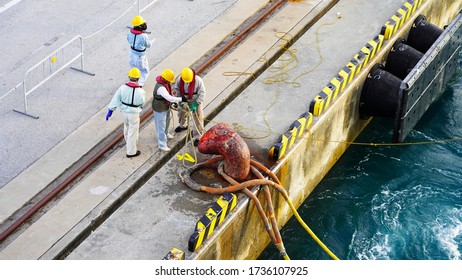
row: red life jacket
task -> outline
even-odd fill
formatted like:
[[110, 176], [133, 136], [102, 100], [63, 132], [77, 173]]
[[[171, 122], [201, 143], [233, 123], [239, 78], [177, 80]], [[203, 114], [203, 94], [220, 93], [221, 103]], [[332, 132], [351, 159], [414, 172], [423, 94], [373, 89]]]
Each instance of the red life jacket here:
[[[164, 86], [169, 94], [172, 95], [172, 91], [171, 84], [163, 79], [161, 76], [157, 76], [156, 78], [156, 82]], [[170, 102], [161, 96], [157, 94], [157, 87], [155, 87], [154, 98], [154, 99], [159, 100], [164, 100], [169, 104]]]
[[143, 33], [143, 31], [134, 29], [133, 28], [129, 31], [132, 33], [138, 35]]
[[131, 101], [130, 103], [126, 103], [122, 101], [120, 102], [123, 104], [130, 107], [140, 107], [143, 105], [135, 105], [134, 102], [134, 96], [136, 88], [140, 88], [142, 87], [137, 84], [139, 83], [133, 82], [129, 82], [124, 85], [127, 85], [129, 87], [133, 88]]
[[157, 93], [158, 89], [162, 86], [164, 86], [169, 94], [172, 95], [172, 93], [171, 84], [163, 79], [161, 76], [157, 76], [159, 77], [156, 77], [156, 82], [157, 82], [154, 88], [153, 93], [152, 107], [154, 111], [159, 112], [163, 112], [168, 110], [170, 102], [167, 100], [162, 96]]
[[124, 85], [126, 85], [133, 88], [139, 88], [141, 87], [138, 83], [134, 82], [129, 82]]
[[172, 93], [171, 84], [169, 82], [164, 80], [161, 76], [157, 76], [156, 78], [156, 82], [157, 82], [163, 85], [167, 90], [170, 95], [172, 95], [171, 91]]
[[[195, 80], [196, 75], [193, 69], [193, 80], [189, 83], [188, 88], [188, 99], [191, 99], [193, 94], [194, 94], [195, 84], [196, 78]], [[183, 79], [180, 78], [180, 84], [179, 88], [181, 96], [182, 97], [184, 97], [185, 93], [184, 87], [185, 83], [183, 80]]]

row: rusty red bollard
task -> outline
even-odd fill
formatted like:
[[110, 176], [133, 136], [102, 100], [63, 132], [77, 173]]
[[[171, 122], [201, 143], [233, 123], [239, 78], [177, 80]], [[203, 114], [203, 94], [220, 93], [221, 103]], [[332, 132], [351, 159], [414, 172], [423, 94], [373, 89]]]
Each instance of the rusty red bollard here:
[[219, 123], [210, 128], [201, 138], [198, 145], [199, 152], [206, 154], [211, 154], [222, 155], [224, 158], [224, 170], [226, 174], [238, 181], [242, 181], [248, 178], [250, 170], [250, 152], [247, 145], [240, 135], [239, 135], [228, 125], [223, 123]]

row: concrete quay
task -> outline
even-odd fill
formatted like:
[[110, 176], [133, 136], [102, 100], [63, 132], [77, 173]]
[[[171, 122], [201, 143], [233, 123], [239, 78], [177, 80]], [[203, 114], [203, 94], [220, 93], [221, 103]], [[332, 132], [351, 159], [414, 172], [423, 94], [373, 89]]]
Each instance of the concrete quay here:
[[[253, 157], [277, 172], [295, 205], [300, 205], [327, 172], [367, 122], [358, 121], [357, 104], [362, 83], [373, 63], [368, 64], [324, 114], [315, 118], [306, 138], [300, 139], [281, 161], [273, 162], [268, 160], [268, 149], [296, 118], [307, 110], [312, 99], [361, 47], [380, 32], [380, 28], [401, 5], [404, 1], [362, 1], [358, 0], [324, 1], [289, 2], [273, 17], [204, 76], [207, 92], [205, 112], [210, 126], [216, 123], [225, 122], [235, 127], [248, 143]], [[177, 175], [184, 167], [174, 154], [187, 152], [193, 154], [192, 147], [183, 147], [184, 132], [169, 144], [175, 149], [166, 154], [156, 149], [153, 124], [149, 123], [142, 131], [140, 138], [141, 156], [130, 160], [125, 158], [125, 149], [121, 149], [84, 180], [76, 186], [52, 208], [0, 251], [0, 259], [161, 259], [173, 246], [185, 251], [188, 259], [255, 259], [269, 241], [255, 212], [247, 199], [240, 196], [237, 208], [196, 253], [187, 251], [187, 241], [197, 221], [218, 197], [186, 188]], [[239, 0], [235, 5], [219, 18], [185, 43], [152, 70], [152, 76], [168, 66], [177, 72], [185, 65], [191, 65], [210, 48], [203, 43], [210, 42], [216, 26], [229, 22], [239, 16], [245, 18], [256, 12], [267, 1], [251, 1], [254, 5], [251, 9]], [[100, 130], [105, 112], [104, 108], [49, 154], [49, 162], [58, 163], [61, 155]], [[278, 222], [283, 225], [292, 214], [281, 198], [276, 198]], [[285, 81], [298, 82], [301, 86], [272, 79], [278, 66], [291, 77]], [[37, 175], [46, 173], [51, 167], [45, 162], [32, 171], [28, 180], [37, 181]], [[291, 59], [295, 64], [288, 65], [284, 59], [278, 60], [268, 68], [269, 60], [290, 47], [282, 57]], [[389, 40], [375, 58], [379, 63], [392, 42]], [[434, 2], [426, 0], [415, 14], [429, 10]], [[195, 50], [194, 55], [184, 56], [185, 50]], [[331, 248], [341, 259], [344, 252]], [[216, 37], [216, 43], [227, 34], [222, 33]], [[291, 36], [300, 38], [291, 46]], [[152, 80], [146, 87], [148, 92], [152, 91]], [[10, 205], [10, 213], [18, 206]], [[461, 3], [452, 9], [459, 11]], [[236, 26], [230, 25], [228, 33]], [[67, 249], [74, 249], [68, 256]]]

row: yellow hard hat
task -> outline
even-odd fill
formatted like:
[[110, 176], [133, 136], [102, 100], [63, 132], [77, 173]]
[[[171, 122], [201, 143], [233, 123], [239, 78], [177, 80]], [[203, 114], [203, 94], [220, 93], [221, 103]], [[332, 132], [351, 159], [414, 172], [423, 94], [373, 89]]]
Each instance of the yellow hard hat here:
[[181, 72], [181, 76], [182, 80], [186, 83], [190, 83], [193, 79], [194, 77], [194, 73], [192, 69], [190, 68], [184, 68]]
[[132, 26], [134, 26], [134, 27], [142, 25], [144, 22], [145, 24], [145, 21], [143, 17], [139, 15], [135, 16], [132, 20]]
[[134, 78], [139, 79], [141, 75], [141, 73], [139, 69], [137, 68], [131, 68], [128, 73], [128, 77], [130, 78]]
[[167, 81], [171, 83], [173, 83], [175, 80], [175, 76], [174, 72], [170, 69], [166, 69], [161, 73], [161, 77]]

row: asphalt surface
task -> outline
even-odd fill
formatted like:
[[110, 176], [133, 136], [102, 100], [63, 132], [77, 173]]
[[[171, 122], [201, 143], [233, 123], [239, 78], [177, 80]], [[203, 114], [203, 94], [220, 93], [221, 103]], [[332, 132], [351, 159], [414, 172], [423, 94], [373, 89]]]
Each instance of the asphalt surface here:
[[[138, 13], [138, 5], [132, 0], [111, 1], [107, 0], [95, 1], [84, 0], [80, 1], [40, 1], [24, 0], [5, 10], [0, 10], [0, 73], [0, 143], [0, 189], [108, 104], [116, 89], [125, 82], [128, 70], [128, 55], [129, 47], [126, 41], [126, 33], [132, 17]], [[154, 67], [179, 46], [237, 1], [203, 0], [199, 1], [179, 0], [141, 1], [141, 9], [150, 3], [155, 2], [141, 14], [147, 22], [151, 38], [157, 39], [148, 53], [150, 68]], [[85, 69], [97, 75], [91, 76], [67, 68], [57, 74], [27, 97], [27, 112], [40, 117], [35, 119], [16, 113], [13, 109], [24, 110], [24, 95], [22, 87], [10, 92], [15, 87], [22, 82], [26, 71], [77, 35], [81, 35], [84, 39]], [[79, 60], [71, 66], [80, 67]], [[1, 1], [2, 6], [11, 1]]]

